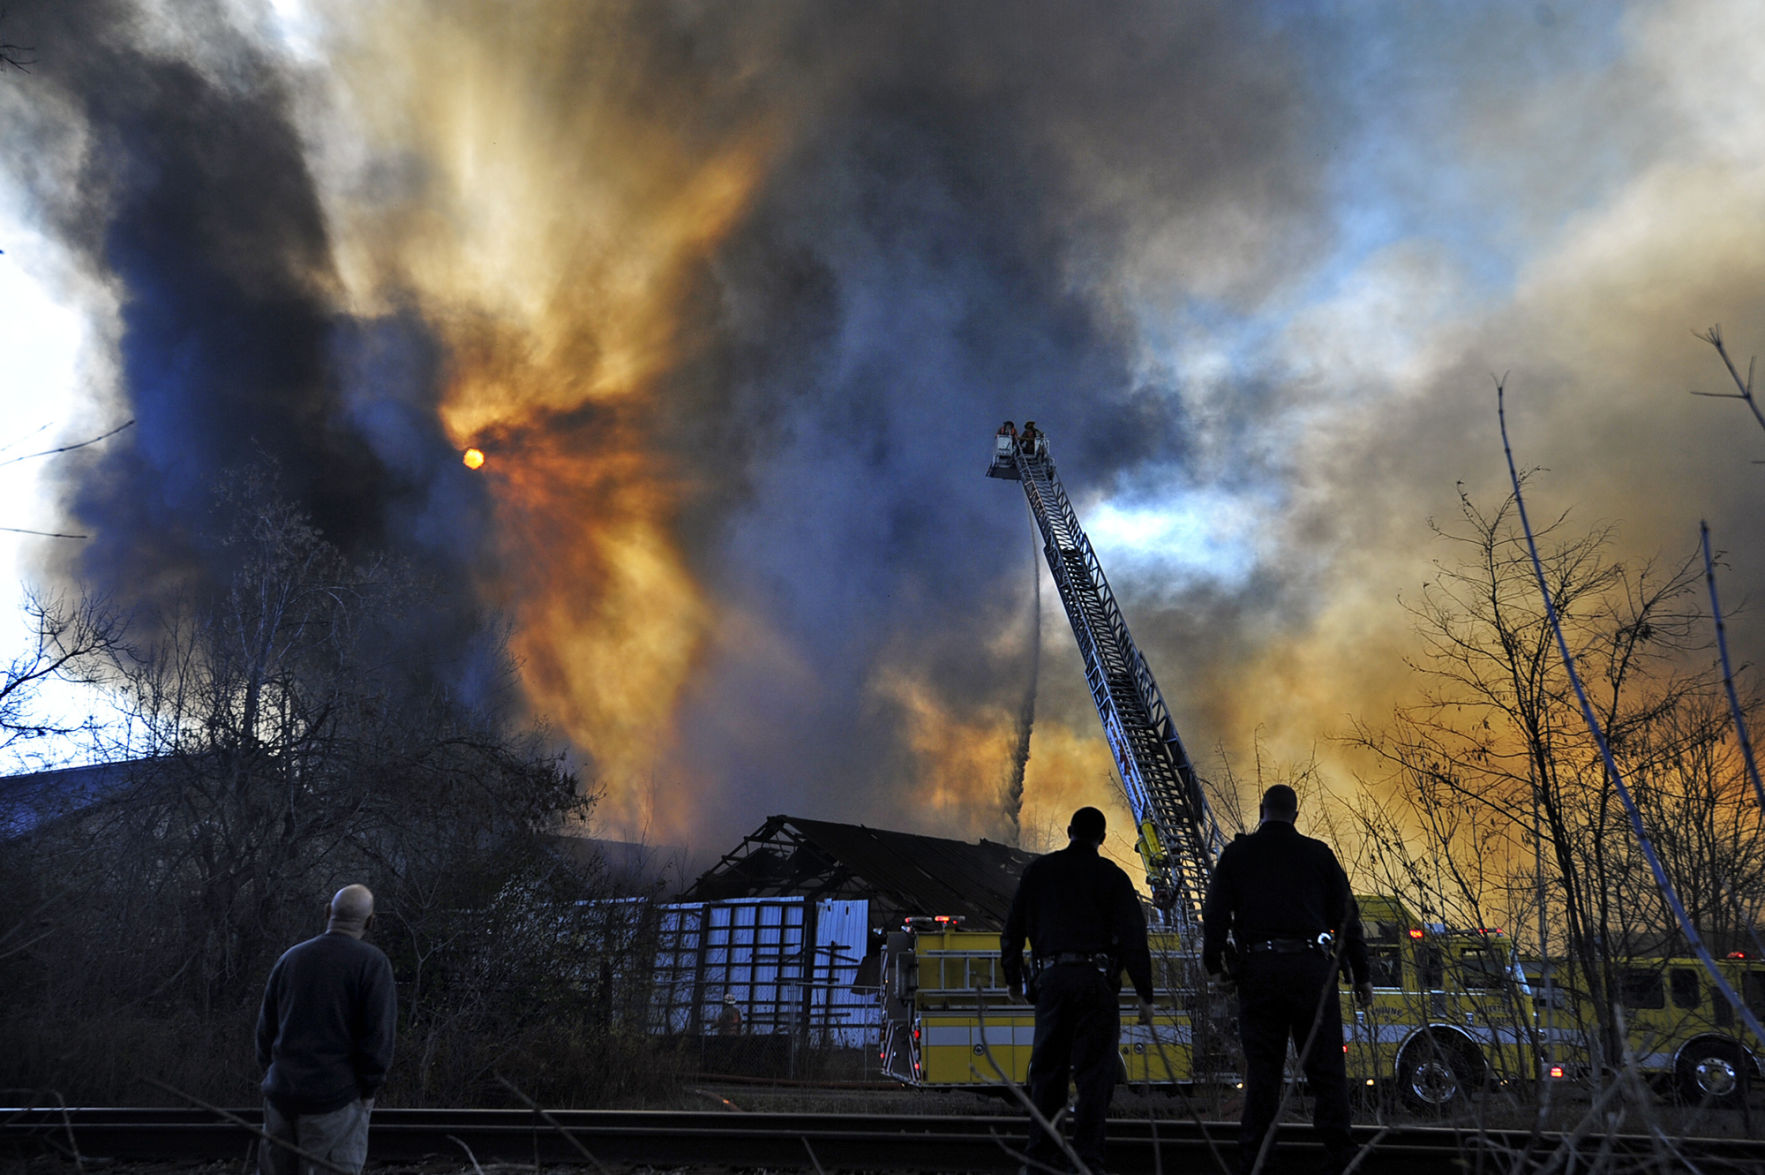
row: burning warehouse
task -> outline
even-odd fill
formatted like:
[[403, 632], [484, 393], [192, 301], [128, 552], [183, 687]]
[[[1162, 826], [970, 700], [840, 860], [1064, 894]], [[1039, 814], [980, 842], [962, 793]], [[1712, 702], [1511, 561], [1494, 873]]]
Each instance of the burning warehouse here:
[[874, 931], [897, 924], [904, 916], [946, 914], [963, 918], [970, 926], [1001, 927], [1021, 872], [1034, 855], [984, 839], [977, 843], [780, 815], [770, 818], [688, 888], [683, 895], [686, 900], [717, 901], [732, 898], [799, 896], [815, 900], [866, 900], [871, 908], [869, 927]]
[[[712, 1032], [733, 1006], [744, 1037], [854, 1048], [875, 1041], [880, 1028], [879, 977], [883, 934], [911, 915], [950, 915], [975, 928], [1001, 926], [1020, 872], [1033, 855], [992, 841], [968, 842], [776, 814], [660, 911], [656, 928], [655, 975], [650, 1011], [650, 1031], [667, 1034]], [[771, 1067], [766, 1058], [745, 1057], [742, 1068]]]

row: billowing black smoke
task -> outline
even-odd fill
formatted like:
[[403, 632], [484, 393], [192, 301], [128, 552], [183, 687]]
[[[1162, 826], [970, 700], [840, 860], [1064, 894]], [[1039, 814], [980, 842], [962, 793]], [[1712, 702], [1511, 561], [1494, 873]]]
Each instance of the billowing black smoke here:
[[[41, 189], [44, 211], [119, 299], [120, 390], [137, 427], [65, 466], [68, 509], [93, 537], [77, 551], [77, 572], [88, 584], [134, 604], [166, 604], [225, 582], [236, 552], [221, 541], [240, 527], [231, 514], [266, 494], [296, 503], [346, 554], [390, 549], [411, 558], [439, 584], [461, 581], [450, 564], [469, 551], [480, 506], [435, 420], [438, 355], [424, 328], [415, 320], [356, 322], [338, 314], [336, 281], [323, 210], [291, 112], [295, 95], [276, 62], [207, 3], [180, 4], [176, 16], [183, 41], [170, 41], [132, 5], [104, 0], [57, 1], [12, 9], [9, 26], [37, 49], [25, 101], [69, 114], [84, 138], [76, 184]], [[453, 660], [471, 625], [472, 603], [441, 592], [430, 615], [412, 617], [410, 636], [426, 657]], [[269, 481], [255, 498], [221, 492], [240, 478]]]
[[[1212, 296], [1249, 298], [1307, 239], [1303, 220], [1311, 198], [1296, 160], [1307, 120], [1279, 72], [1279, 47], [1228, 6], [1091, 7], [962, 5], [839, 10], [812, 6], [761, 69], [816, 109], [750, 216], [709, 266], [706, 326], [723, 347], [695, 408], [723, 426], [693, 452], [694, 468], [720, 469], [699, 556], [723, 595], [768, 618], [810, 662], [809, 689], [754, 678], [751, 665], [714, 666], [685, 729], [709, 732], [694, 749], [701, 766], [732, 785], [711, 803], [738, 822], [751, 811], [810, 811], [964, 833], [1010, 834], [989, 802], [998, 776], [972, 782], [977, 814], [965, 828], [903, 802], [918, 766], [905, 736], [911, 719], [876, 685], [878, 665], [907, 665], [935, 684], [941, 709], [956, 720], [1017, 719], [1025, 689], [1023, 648], [998, 637], [1021, 629], [1024, 503], [1014, 487], [982, 478], [992, 433], [1002, 419], [1036, 419], [1048, 432], [1075, 494], [1108, 490], [1122, 472], [1183, 461], [1191, 431], [1175, 375], [1147, 374], [1142, 331], [1114, 279], [1146, 262], [1135, 250], [1172, 237], [1190, 250], [1197, 274], [1217, 271], [1228, 226], [1247, 219], [1264, 226], [1256, 251], [1230, 259], [1242, 286]], [[1073, 715], [1089, 723], [1082, 681], [1072, 682]], [[682, 421], [675, 435], [704, 439], [706, 425]]]
[[[662, 459], [696, 485], [677, 538], [719, 604], [757, 618], [789, 648], [792, 677], [733, 654], [702, 668], [679, 715], [688, 774], [721, 782], [697, 801], [706, 829], [745, 827], [767, 812], [790, 811], [968, 834], [1009, 826], [993, 801], [958, 829], [905, 803], [922, 763], [892, 670], [931, 685], [935, 705], [958, 725], [1025, 726], [1025, 648], [999, 634], [1019, 630], [1024, 609], [1022, 495], [981, 475], [999, 421], [1037, 419], [1079, 495], [1185, 459], [1193, 436], [1178, 374], [1146, 361], [1147, 307], [1162, 306], [1172, 328], [1251, 304], [1317, 243], [1309, 227], [1311, 118], [1277, 36], [1240, 5], [824, 4], [536, 8], [505, 24], [503, 5], [482, 5], [483, 47], [519, 78], [524, 35], [581, 39], [583, 90], [550, 98], [571, 111], [605, 96], [673, 112], [682, 142], [712, 144], [732, 125], [790, 128], [749, 209], [704, 261], [679, 310], [691, 354], [649, 396]], [[341, 316], [325, 220], [278, 59], [224, 21], [219, 4], [179, 6], [180, 40], [147, 42], [121, 0], [48, 0], [13, 11], [14, 39], [35, 44], [44, 101], [71, 108], [89, 138], [78, 188], [44, 190], [53, 217], [121, 296], [123, 385], [139, 430], [76, 472], [69, 508], [96, 533], [82, 568], [103, 583], [151, 593], [224, 572], [209, 489], [230, 467], [267, 458], [281, 484], [347, 550], [386, 543], [440, 567], [472, 555], [483, 505], [441, 436], [434, 413], [442, 355], [422, 309], [378, 323]], [[441, 596], [430, 629], [444, 634], [469, 604]], [[972, 789], [983, 801], [1014, 768], [1006, 747], [995, 772]], [[1042, 684], [1065, 694], [1087, 722], [1082, 682]]]

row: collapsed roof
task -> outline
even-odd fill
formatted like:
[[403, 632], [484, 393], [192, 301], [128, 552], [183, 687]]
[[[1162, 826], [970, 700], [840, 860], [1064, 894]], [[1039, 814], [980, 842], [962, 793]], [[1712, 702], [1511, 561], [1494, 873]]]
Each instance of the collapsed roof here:
[[688, 887], [681, 899], [688, 901], [716, 901], [747, 897], [798, 896], [813, 899], [870, 899], [872, 926], [896, 923], [905, 915], [958, 915], [971, 928], [1002, 927], [1021, 872], [1036, 854], [984, 839], [975, 843], [776, 814]]

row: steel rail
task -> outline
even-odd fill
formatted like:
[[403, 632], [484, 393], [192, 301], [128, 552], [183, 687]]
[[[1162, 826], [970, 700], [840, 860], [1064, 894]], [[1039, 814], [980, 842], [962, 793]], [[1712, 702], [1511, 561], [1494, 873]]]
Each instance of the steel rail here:
[[[1016, 1169], [1024, 1125], [1016, 1116], [881, 1116], [854, 1114], [552, 1110], [546, 1121], [535, 1111], [496, 1109], [382, 1109], [373, 1118], [369, 1156], [375, 1165], [431, 1159], [488, 1162], [581, 1164], [588, 1153], [601, 1163], [839, 1170], [987, 1171]], [[120, 1161], [238, 1159], [254, 1144], [252, 1131], [199, 1110], [144, 1108], [0, 1108], [0, 1147], [10, 1153], [61, 1153]], [[1369, 1173], [1436, 1172], [1482, 1155], [1488, 1169], [1517, 1172], [1542, 1170], [1566, 1143], [1562, 1134], [1404, 1126], [1387, 1128], [1361, 1126], [1356, 1135], [1369, 1148], [1358, 1170]], [[1136, 1119], [1110, 1121], [1110, 1167], [1118, 1172], [1217, 1171], [1214, 1155], [1234, 1163], [1236, 1124]], [[1674, 1162], [1695, 1162], [1701, 1171], [1765, 1172], [1765, 1140], [1688, 1137], [1674, 1141]], [[1608, 1170], [1668, 1170], [1662, 1144], [1643, 1135], [1620, 1135], [1581, 1141], [1583, 1152], [1602, 1151]], [[1321, 1148], [1308, 1126], [1281, 1125], [1281, 1151], [1302, 1164], [1321, 1156]], [[259, 1119], [258, 1109], [233, 1111], [250, 1122]]]
[[[1015, 1169], [1024, 1124], [1014, 1117], [911, 1117], [838, 1113], [742, 1113], [691, 1111], [551, 1110], [548, 1123], [532, 1110], [377, 1110], [368, 1151], [375, 1163], [406, 1163], [435, 1158], [466, 1160], [465, 1148], [480, 1163], [584, 1163], [584, 1150], [603, 1163], [690, 1164], [833, 1170], [986, 1171]], [[144, 1108], [0, 1108], [0, 1146], [9, 1152], [61, 1152], [121, 1161], [240, 1158], [252, 1144], [251, 1131], [203, 1111]], [[1563, 1135], [1421, 1126], [1355, 1128], [1368, 1151], [1359, 1169], [1375, 1175], [1384, 1171], [1433, 1171], [1481, 1154], [1495, 1171], [1539, 1170], [1565, 1145]], [[1117, 1118], [1110, 1123], [1110, 1169], [1119, 1171], [1216, 1170], [1215, 1154], [1234, 1160], [1236, 1124]], [[1695, 1161], [1703, 1171], [1765, 1171], [1765, 1141], [1742, 1138], [1686, 1138], [1673, 1141], [1676, 1161]], [[1582, 1150], [1601, 1150], [1617, 1170], [1661, 1170], [1662, 1144], [1638, 1133], [1581, 1141]], [[1323, 1154], [1309, 1127], [1282, 1124], [1280, 1150], [1302, 1163]], [[238, 1118], [257, 1120], [258, 1110], [237, 1110]]]

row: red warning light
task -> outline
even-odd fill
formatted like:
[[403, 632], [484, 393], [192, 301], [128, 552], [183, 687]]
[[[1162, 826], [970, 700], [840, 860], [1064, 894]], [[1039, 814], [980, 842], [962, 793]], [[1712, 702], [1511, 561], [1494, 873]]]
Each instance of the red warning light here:
[[1549, 1068], [1549, 1076], [1554, 1079], [1562, 1079], [1565, 1075], [1565, 1071], [1563, 1067], [1559, 1065], [1554, 1065]]

